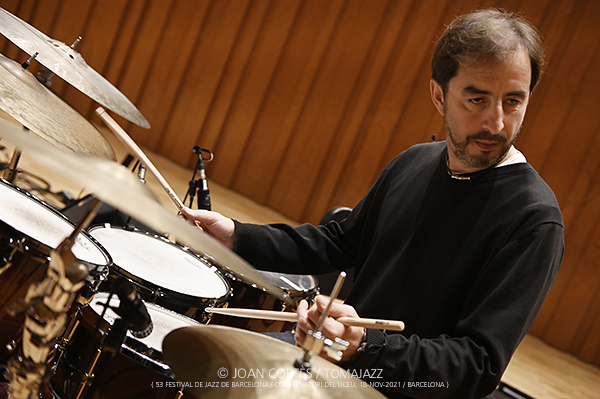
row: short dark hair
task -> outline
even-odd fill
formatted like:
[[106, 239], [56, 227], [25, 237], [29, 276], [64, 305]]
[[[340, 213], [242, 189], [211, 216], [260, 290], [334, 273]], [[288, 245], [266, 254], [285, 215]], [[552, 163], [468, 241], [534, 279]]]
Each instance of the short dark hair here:
[[526, 50], [529, 55], [531, 63], [531, 72], [530, 93], [534, 89], [540, 78], [544, 55], [541, 36], [535, 27], [519, 15], [494, 8], [469, 13], [458, 17], [448, 25], [442, 36], [436, 44], [432, 60], [432, 77], [442, 88], [445, 94], [449, 82], [458, 72], [459, 66], [466, 62], [473, 61], [481, 63], [497, 62], [509, 53], [514, 52], [520, 47]]

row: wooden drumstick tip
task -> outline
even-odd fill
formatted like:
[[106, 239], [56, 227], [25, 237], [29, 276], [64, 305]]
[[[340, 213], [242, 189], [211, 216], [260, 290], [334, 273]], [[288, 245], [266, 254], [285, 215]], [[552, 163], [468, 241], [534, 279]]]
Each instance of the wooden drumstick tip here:
[[146, 167], [154, 176], [159, 184], [173, 202], [179, 211], [184, 207], [184, 205], [175, 192], [170, 186], [166, 180], [142, 150], [120, 126], [102, 107], [98, 107], [95, 111], [98, 116], [102, 119], [107, 126], [115, 135]]

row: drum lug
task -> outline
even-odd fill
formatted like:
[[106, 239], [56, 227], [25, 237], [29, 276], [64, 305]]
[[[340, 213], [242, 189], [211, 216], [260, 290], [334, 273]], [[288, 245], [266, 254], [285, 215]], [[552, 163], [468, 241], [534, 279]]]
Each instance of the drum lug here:
[[6, 348], [11, 355], [14, 352], [17, 347], [17, 343], [15, 340], [11, 340], [6, 344]]
[[90, 387], [94, 380], [94, 376], [93, 372], [99, 359], [102, 352], [100, 349], [96, 349], [96, 355], [92, 363], [87, 372], [82, 373], [79, 383], [79, 388], [76, 394], [75, 399], [79, 399], [82, 395], [86, 387]]
[[0, 276], [9, 269], [12, 265], [12, 260], [17, 250], [17, 246], [13, 246], [11, 251], [6, 251], [8, 252], [7, 256], [5, 255], [2, 256], [2, 260], [4, 267], [3, 265], [0, 269]]
[[156, 289], [152, 295], [152, 303], [156, 304], [158, 299], [163, 297], [165, 294], [161, 291], [160, 287]]
[[64, 352], [70, 340], [64, 337], [60, 337], [55, 340], [55, 346], [61, 353]]

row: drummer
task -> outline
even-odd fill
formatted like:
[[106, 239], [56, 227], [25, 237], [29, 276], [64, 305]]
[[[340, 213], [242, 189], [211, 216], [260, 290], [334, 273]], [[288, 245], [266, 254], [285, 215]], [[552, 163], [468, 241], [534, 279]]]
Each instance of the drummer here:
[[[344, 305], [334, 304], [323, 328], [328, 338], [341, 337], [350, 343], [340, 365], [353, 370], [381, 370], [369, 376], [389, 398], [490, 398], [520, 341], [524, 338], [552, 284], [563, 257], [564, 229], [560, 208], [552, 191], [513, 144], [520, 130], [532, 92], [539, 79], [543, 60], [541, 40], [535, 28], [518, 16], [491, 8], [458, 17], [449, 25], [434, 49], [430, 90], [434, 106], [444, 118], [447, 141], [416, 145], [400, 154], [387, 167], [344, 222], [329, 222], [326, 226], [251, 225], [232, 220], [214, 212], [184, 209], [185, 217], [198, 221], [204, 229], [259, 269], [302, 274], [320, 274], [336, 269], [355, 268], [355, 281]], [[401, 334], [346, 326], [334, 320], [339, 316], [365, 317], [403, 320], [407, 327]], [[304, 301], [297, 310], [300, 319], [294, 341], [301, 346], [308, 330], [315, 327], [325, 301], [319, 301], [310, 310]]]

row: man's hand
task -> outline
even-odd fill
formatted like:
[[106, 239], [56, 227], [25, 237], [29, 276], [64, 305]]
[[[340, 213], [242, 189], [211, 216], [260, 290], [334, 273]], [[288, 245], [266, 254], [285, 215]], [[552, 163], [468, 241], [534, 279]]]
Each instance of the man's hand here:
[[[328, 316], [323, 325], [323, 334], [330, 339], [340, 338], [348, 342], [349, 346], [343, 353], [342, 361], [349, 360], [356, 352], [361, 343], [364, 335], [364, 327], [348, 327], [334, 319], [345, 316], [350, 317], [359, 317], [356, 311], [352, 306], [341, 304], [334, 302], [331, 306]], [[295, 336], [296, 345], [302, 347], [308, 331], [315, 330], [320, 317], [330, 299], [323, 296], [318, 296], [315, 301], [315, 305], [308, 309], [308, 303], [304, 300], [301, 301], [296, 311], [298, 318], [298, 324]], [[320, 356], [331, 361], [323, 350]]]
[[235, 240], [235, 226], [234, 221], [214, 211], [200, 210], [195, 210], [185, 207], [181, 209], [181, 214], [185, 219], [193, 221], [199, 228], [219, 241], [230, 249], [233, 249]]

